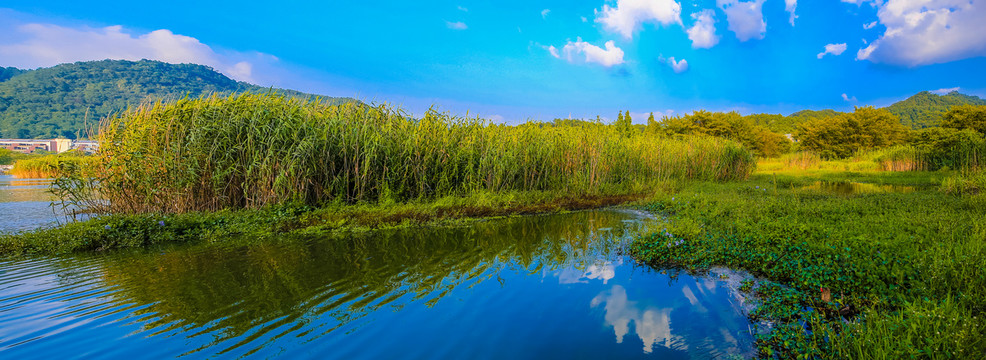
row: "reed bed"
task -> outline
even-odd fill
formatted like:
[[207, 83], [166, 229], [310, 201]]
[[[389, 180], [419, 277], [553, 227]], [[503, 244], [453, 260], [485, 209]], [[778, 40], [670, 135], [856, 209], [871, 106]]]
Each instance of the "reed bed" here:
[[64, 155], [46, 155], [38, 157], [17, 160], [9, 171], [10, 174], [18, 178], [55, 178], [68, 175], [70, 173], [74, 173], [81, 169], [86, 167], [88, 159], [82, 156]]
[[595, 123], [574, 127], [547, 127], [531, 123], [517, 126], [496, 125], [482, 120], [429, 111], [422, 119], [415, 119], [397, 107], [356, 103], [333, 105], [270, 94], [242, 94], [146, 104], [100, 122], [99, 131], [100, 151], [93, 163], [98, 176], [63, 183], [70, 201], [104, 213], [177, 213], [234, 208], [258, 208], [273, 204], [294, 203], [316, 206], [328, 203], [395, 202], [465, 195], [480, 191], [486, 192], [563, 190], [573, 194], [588, 194], [611, 188], [636, 189], [653, 182], [692, 179], [721, 181], [747, 178], [756, 164], [750, 152], [734, 142], [704, 137], [673, 139], [621, 135], [614, 126]]

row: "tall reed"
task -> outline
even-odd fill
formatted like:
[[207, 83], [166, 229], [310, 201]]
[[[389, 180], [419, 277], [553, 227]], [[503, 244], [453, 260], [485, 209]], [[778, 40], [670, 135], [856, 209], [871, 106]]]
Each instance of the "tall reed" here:
[[476, 191], [566, 190], [574, 194], [592, 193], [604, 187], [621, 186], [626, 188], [655, 181], [678, 179], [726, 180], [745, 178], [756, 164], [750, 153], [734, 142], [708, 138], [661, 139], [641, 136], [621, 136], [613, 126], [595, 123], [577, 127], [547, 127], [536, 124], [508, 126], [431, 111], [418, 120], [396, 107], [352, 103], [334, 106], [272, 94], [243, 94], [147, 104], [101, 121], [99, 132], [100, 150], [95, 162], [99, 176], [84, 181], [93, 191], [69, 194], [72, 200], [99, 211], [116, 213], [209, 211], [227, 208], [255, 208], [285, 202], [310, 204], [399, 201], [461, 195]]

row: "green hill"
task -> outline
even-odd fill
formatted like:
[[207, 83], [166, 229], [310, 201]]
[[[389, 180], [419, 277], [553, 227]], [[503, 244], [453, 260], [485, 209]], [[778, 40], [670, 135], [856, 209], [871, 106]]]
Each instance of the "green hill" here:
[[986, 100], [980, 98], [976, 96], [965, 95], [954, 91], [944, 95], [937, 95], [927, 91], [923, 91], [912, 96], [905, 100], [890, 105], [886, 109], [892, 113], [900, 117], [902, 124], [911, 128], [916, 129], [938, 126], [942, 115], [954, 106], [967, 104], [978, 105], [986, 105]]
[[[0, 137], [17, 138], [86, 137], [84, 126], [94, 124], [104, 117], [145, 101], [189, 96], [194, 98], [208, 93], [263, 92], [271, 89], [233, 80], [207, 66], [191, 64], [172, 64], [156, 61], [129, 61], [105, 60], [60, 65], [36, 70], [22, 70], [14, 68], [0, 68]], [[274, 89], [289, 96], [308, 97], [316, 96], [290, 90]], [[347, 98], [323, 98], [325, 102], [338, 103], [355, 100]]]

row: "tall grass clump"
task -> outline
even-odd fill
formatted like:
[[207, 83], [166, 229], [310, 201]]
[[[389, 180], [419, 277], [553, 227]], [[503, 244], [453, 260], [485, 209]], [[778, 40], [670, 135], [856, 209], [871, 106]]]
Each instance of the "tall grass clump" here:
[[90, 158], [73, 154], [54, 154], [17, 160], [9, 174], [19, 178], [55, 178], [65, 176], [78, 170], [86, 167]]
[[102, 121], [99, 130], [100, 151], [94, 162], [98, 175], [66, 187], [93, 191], [69, 192], [72, 201], [99, 212], [118, 213], [211, 211], [228, 208], [257, 208], [273, 204], [298, 203], [315, 206], [328, 203], [390, 202], [466, 195], [473, 192], [537, 191], [552, 190], [584, 195], [611, 188], [631, 189], [650, 182], [686, 179], [725, 180], [746, 178], [755, 165], [752, 155], [735, 142], [701, 137], [674, 139], [622, 135], [612, 126], [596, 123], [578, 127], [547, 127], [536, 124], [508, 126], [431, 111], [417, 120], [398, 108], [385, 105], [371, 106], [360, 103], [333, 105], [270, 94], [242, 94], [146, 104]]

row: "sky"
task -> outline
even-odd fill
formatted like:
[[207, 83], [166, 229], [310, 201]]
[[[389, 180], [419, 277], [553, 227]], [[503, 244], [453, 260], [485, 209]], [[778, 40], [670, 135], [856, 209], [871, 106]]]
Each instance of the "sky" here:
[[616, 118], [617, 111], [630, 110], [636, 123], [644, 123], [647, 113], [678, 116], [698, 109], [787, 114], [804, 109], [852, 110], [855, 105], [885, 106], [921, 91], [961, 92], [986, 98], [986, 0], [758, 0], [428, 1], [205, 1], [172, 0], [167, 2], [27, 0], [5, 0], [0, 3], [0, 65], [31, 69], [69, 62], [108, 59], [146, 59], [207, 65], [237, 80], [333, 96], [355, 97], [368, 102], [396, 104], [415, 114], [434, 109], [510, 123], [559, 118]]

